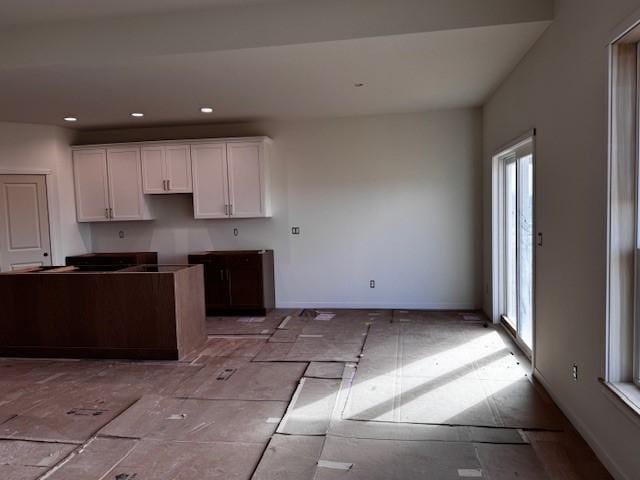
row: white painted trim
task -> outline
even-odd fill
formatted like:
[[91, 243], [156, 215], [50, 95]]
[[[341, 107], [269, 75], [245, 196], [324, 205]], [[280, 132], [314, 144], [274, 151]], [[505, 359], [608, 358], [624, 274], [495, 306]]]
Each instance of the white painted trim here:
[[500, 190], [501, 192], [500, 183], [501, 179], [500, 172], [500, 155], [493, 155], [491, 159], [492, 190], [491, 211], [492, 224], [491, 237], [491, 281], [492, 309], [490, 317], [494, 324], [500, 323], [500, 306], [501, 302], [500, 295], [500, 279], [499, 275], [500, 265], [500, 245], [501, 241], [500, 236]]
[[611, 149], [613, 133], [612, 129], [613, 117], [613, 67], [614, 51], [612, 42], [607, 48], [607, 104], [606, 108], [607, 114], [607, 138], [606, 153], [607, 157], [606, 210], [606, 254], [605, 277], [605, 348], [602, 369], [603, 378], [608, 381], [611, 377], [611, 364], [610, 360], [611, 352], [610, 314], [611, 306], [610, 294], [611, 290], [611, 277], [610, 273], [611, 257], [611, 199], [612, 191], [611, 187], [612, 179], [611, 171], [612, 163], [612, 154]]
[[612, 458], [605, 452], [607, 451], [592, 432], [581, 419], [574, 415], [573, 410], [569, 408], [557, 397], [544, 377], [538, 369], [534, 368], [533, 375], [536, 380], [540, 382], [555, 403], [592, 449], [598, 458], [612, 475], [614, 478], [622, 480], [632, 480], [630, 477], [626, 476]]
[[304, 301], [294, 301], [290, 302], [277, 302], [277, 308], [342, 308], [347, 309], [351, 308], [364, 309], [400, 309], [435, 310], [481, 310], [481, 307], [473, 303], [395, 303], [373, 302], [326, 302]]
[[271, 138], [266, 136], [255, 136], [253, 137], [230, 137], [208, 138], [182, 139], [151, 141], [139, 141], [97, 144], [75, 145], [71, 146], [72, 151], [88, 149], [122, 147], [128, 147], [136, 145], [142, 146], [153, 145], [162, 145], [183, 144], [192, 145], [204, 143], [231, 143], [254, 142], [264, 142], [270, 144], [274, 142]]
[[[57, 255], [61, 250], [61, 245], [59, 245], [59, 235], [58, 233], [60, 229], [59, 211], [59, 196], [56, 200], [55, 204], [57, 208], [54, 209], [54, 202], [52, 202], [53, 183], [54, 177], [48, 174], [43, 174], [45, 179], [45, 187], [47, 199], [47, 206], [49, 226], [49, 255], [51, 259], [51, 264], [56, 265]], [[59, 194], [56, 190], [56, 194], [59, 195]]]
[[[605, 395], [624, 415], [638, 427], [640, 427], [640, 390], [632, 383], [612, 383], [600, 378], [600, 382], [604, 389]], [[632, 391], [628, 390], [635, 389]]]
[[494, 152], [493, 157], [501, 156], [507, 153], [507, 152], [516, 148], [523, 144], [527, 143], [531, 138], [535, 138], [536, 134], [536, 128], [531, 128], [513, 140], [499, 147]]
[[610, 39], [607, 43], [607, 48], [613, 44], [619, 41], [626, 35], [631, 32], [635, 28], [640, 26], [640, 9], [636, 9], [633, 13], [611, 30]]
[[49, 169], [39, 169], [17, 168], [0, 168], [0, 175], [51, 175], [53, 172]]

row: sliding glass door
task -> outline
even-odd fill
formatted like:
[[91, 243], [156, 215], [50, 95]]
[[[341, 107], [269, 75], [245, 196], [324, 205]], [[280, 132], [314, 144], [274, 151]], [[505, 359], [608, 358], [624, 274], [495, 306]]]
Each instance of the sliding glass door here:
[[502, 277], [503, 298], [502, 307], [503, 312], [502, 317], [524, 346], [531, 350], [533, 342], [533, 308], [534, 304], [533, 245], [534, 240], [533, 219], [534, 180], [532, 140], [528, 140], [507, 151], [500, 156], [502, 180], [502, 263], [504, 269]]

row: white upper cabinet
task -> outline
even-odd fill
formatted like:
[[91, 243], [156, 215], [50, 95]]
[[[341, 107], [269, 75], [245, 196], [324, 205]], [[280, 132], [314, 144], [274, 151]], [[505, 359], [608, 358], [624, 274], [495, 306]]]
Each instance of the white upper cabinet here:
[[209, 144], [198, 144], [191, 147], [193, 178], [194, 218], [225, 218], [229, 216], [229, 206], [227, 164], [227, 152], [225, 143], [213, 143]]
[[177, 144], [151, 144], [142, 146], [142, 162], [143, 190], [145, 194], [192, 193], [191, 155], [189, 145]]
[[109, 201], [106, 154], [106, 149], [74, 150], [73, 157], [77, 221], [82, 222], [94, 222], [109, 221]]
[[110, 148], [80, 149], [73, 151], [74, 176], [75, 186], [77, 218], [78, 222], [96, 222], [119, 221], [146, 220], [151, 219], [142, 191], [142, 179], [139, 147], [135, 146]]
[[169, 191], [173, 193], [190, 193], [193, 191], [192, 186], [192, 161], [189, 145], [167, 145], [165, 154], [167, 186]]
[[165, 149], [161, 146], [143, 146], [141, 152], [143, 182], [143, 192], [146, 194], [167, 193], [166, 189], [165, 164]]
[[156, 142], [74, 147], [73, 156], [78, 222], [97, 222], [151, 219], [145, 194], [193, 193], [194, 217], [199, 219], [271, 217], [269, 163], [271, 139], [264, 137], [231, 138], [168, 142]]
[[107, 164], [110, 206], [110, 216], [112, 221], [140, 220], [145, 218], [145, 204], [141, 186], [142, 182], [139, 147], [132, 147], [107, 149]]
[[266, 208], [265, 187], [264, 156], [264, 142], [243, 142], [241, 143], [227, 143], [227, 151], [230, 215], [236, 217], [260, 217], [267, 216]]
[[194, 144], [191, 148], [193, 164], [194, 202], [194, 218], [254, 218], [271, 216], [270, 206], [268, 164], [269, 139], [263, 138], [252, 140]]

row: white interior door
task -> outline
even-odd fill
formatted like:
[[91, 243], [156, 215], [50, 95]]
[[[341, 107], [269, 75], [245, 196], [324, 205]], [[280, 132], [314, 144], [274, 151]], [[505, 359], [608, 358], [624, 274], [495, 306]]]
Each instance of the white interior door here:
[[100, 222], [109, 221], [109, 201], [106, 149], [89, 149], [73, 151], [74, 174], [77, 218], [79, 222]]
[[190, 193], [193, 191], [192, 186], [192, 174], [190, 145], [167, 145], [165, 153], [167, 187], [170, 192], [175, 193]]
[[143, 192], [146, 194], [162, 194], [167, 193], [166, 185], [165, 158], [165, 151], [163, 146], [157, 145], [152, 146], [143, 146], [141, 152], [141, 158], [143, 182]]
[[228, 206], [229, 202], [228, 187], [227, 154], [225, 143], [214, 143], [210, 144], [200, 144], [191, 146], [193, 180], [194, 218], [228, 218]]
[[229, 192], [231, 216], [238, 217], [259, 217], [264, 216], [264, 206], [262, 148], [262, 143], [228, 143], [227, 148], [227, 159], [229, 175]]
[[142, 189], [142, 184], [139, 149], [135, 147], [127, 148], [112, 148], [107, 150], [107, 160], [110, 206], [110, 216], [112, 220], [117, 221], [140, 220], [144, 219], [144, 203]]
[[5, 271], [44, 265], [51, 265], [49, 221], [45, 175], [0, 175], [0, 270]]

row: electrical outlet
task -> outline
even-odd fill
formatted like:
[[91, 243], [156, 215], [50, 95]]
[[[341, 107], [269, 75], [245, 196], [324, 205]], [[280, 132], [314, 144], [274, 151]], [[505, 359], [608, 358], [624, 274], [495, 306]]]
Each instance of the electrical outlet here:
[[239, 235], [239, 231], [238, 228], [234, 228], [233, 231], [234, 236], [237, 237]]
[[578, 366], [574, 364], [572, 367], [572, 376], [574, 381], [578, 381]]
[[122, 229], [118, 234], [120, 239], [124, 239], [125, 237], [125, 233]]
[[294, 235], [299, 235], [301, 234], [301, 230], [300, 227], [292, 227], [291, 232]]
[[375, 280], [370, 280], [370, 288], [375, 288]]

